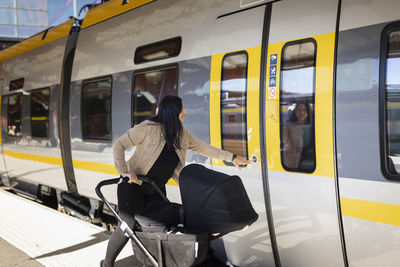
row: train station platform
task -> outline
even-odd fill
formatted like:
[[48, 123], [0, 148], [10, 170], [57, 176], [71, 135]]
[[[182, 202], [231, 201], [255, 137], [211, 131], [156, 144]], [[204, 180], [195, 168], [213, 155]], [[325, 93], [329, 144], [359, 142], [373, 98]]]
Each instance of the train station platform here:
[[[30, 200], [11, 193], [4, 190], [0, 190], [0, 240], [0, 248], [1, 254], [0, 266], [15, 266], [34, 267], [38, 266], [65, 267], [81, 267], [99, 266], [100, 260], [104, 258], [105, 253], [110, 232], [102, 228], [67, 215]], [[131, 244], [129, 241], [118, 257], [115, 265], [116, 267], [137, 266], [132, 250]]]

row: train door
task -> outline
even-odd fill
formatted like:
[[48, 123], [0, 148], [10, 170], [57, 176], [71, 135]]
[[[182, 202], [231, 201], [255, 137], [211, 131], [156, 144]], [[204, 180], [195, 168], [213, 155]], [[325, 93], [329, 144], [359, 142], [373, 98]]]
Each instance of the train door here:
[[[264, 18], [269, 5], [240, 11], [236, 13], [221, 16], [216, 20], [213, 34], [212, 47], [210, 86], [210, 144], [232, 152], [243, 157], [257, 161], [260, 157], [259, 121], [260, 69], [261, 52]], [[239, 171], [229, 162], [225, 162], [218, 160], [212, 160], [213, 168], [222, 172], [240, 176], [256, 211], [260, 217], [247, 231], [238, 231], [223, 237], [223, 250], [226, 254], [227, 260], [236, 266], [274, 266], [274, 259], [269, 236], [261, 170], [257, 168], [246, 167]], [[252, 166], [257, 166], [258, 162]]]
[[322, 1], [304, 1], [281, 1], [273, 4], [272, 11], [267, 59], [266, 106], [265, 115], [268, 179], [273, 219], [281, 266], [344, 266], [344, 260], [341, 241], [335, 183], [335, 177], [332, 96], [333, 98], [333, 72], [337, 2], [328, 0]]
[[374, 0], [367, 3], [351, 0], [343, 0], [342, 4], [338, 43], [336, 102], [336, 121], [339, 187], [343, 221], [343, 226], [348, 258], [350, 266], [398, 266], [400, 261], [400, 182], [399, 168], [400, 142], [400, 108], [399, 92], [400, 86], [400, 16], [398, 12], [400, 5], [400, 1], [383, 1]]

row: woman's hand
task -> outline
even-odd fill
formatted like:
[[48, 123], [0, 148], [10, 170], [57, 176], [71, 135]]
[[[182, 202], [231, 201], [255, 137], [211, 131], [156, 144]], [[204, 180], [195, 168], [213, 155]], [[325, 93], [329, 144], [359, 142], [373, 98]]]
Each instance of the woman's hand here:
[[143, 184], [141, 180], [138, 180], [137, 175], [135, 173], [131, 172], [132, 173], [122, 173], [123, 178], [124, 177], [128, 177], [129, 178], [128, 183], [135, 183], [139, 185]]
[[240, 156], [236, 156], [233, 161], [233, 163], [240, 171], [241, 167], [240, 166], [251, 164], [252, 163], [248, 160], [246, 160]]

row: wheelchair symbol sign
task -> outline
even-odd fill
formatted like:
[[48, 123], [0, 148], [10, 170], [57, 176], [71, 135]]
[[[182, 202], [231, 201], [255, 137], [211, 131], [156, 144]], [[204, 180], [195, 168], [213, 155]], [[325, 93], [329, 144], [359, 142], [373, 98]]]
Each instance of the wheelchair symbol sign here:
[[269, 86], [271, 87], [275, 87], [276, 85], [276, 77], [270, 77], [269, 82]]

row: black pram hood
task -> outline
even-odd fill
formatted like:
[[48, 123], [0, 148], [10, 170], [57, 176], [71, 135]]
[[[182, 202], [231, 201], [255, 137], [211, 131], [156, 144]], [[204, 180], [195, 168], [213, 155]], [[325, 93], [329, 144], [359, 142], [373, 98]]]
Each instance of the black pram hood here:
[[241, 229], [257, 220], [258, 216], [251, 204], [240, 177], [236, 176], [230, 176], [226, 174], [212, 170], [198, 164], [190, 164], [181, 171], [179, 182], [185, 217], [185, 227], [191, 231], [198, 232], [221, 233], [226, 233]]

